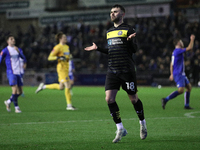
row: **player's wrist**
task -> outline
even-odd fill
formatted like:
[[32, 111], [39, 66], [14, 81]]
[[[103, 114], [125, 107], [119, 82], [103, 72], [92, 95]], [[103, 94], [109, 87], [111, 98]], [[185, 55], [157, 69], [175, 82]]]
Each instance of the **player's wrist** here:
[[59, 59], [60, 60], [64, 60], [62, 61], [66, 60], [66, 57], [65, 56], [57, 56], [57, 61]]

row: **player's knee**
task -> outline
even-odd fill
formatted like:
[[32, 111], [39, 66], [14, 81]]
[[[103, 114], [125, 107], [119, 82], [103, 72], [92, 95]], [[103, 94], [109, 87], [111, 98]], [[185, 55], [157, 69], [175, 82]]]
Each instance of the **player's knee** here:
[[178, 91], [179, 94], [182, 94], [184, 92], [184, 88], [179, 88]]
[[60, 87], [60, 90], [64, 90], [64, 87]]
[[131, 103], [133, 104], [137, 103], [138, 99], [131, 99]]
[[21, 95], [22, 93], [22, 91], [21, 91], [17, 94]]
[[133, 104], [137, 103], [138, 99], [138, 95], [136, 94], [132, 95], [128, 94], [129, 98], [132, 103]]
[[191, 92], [192, 88], [191, 86], [188, 90], [188, 92]]
[[105, 99], [108, 104], [110, 104], [116, 101], [115, 100], [115, 99], [108, 96], [106, 96]]
[[190, 84], [187, 88], [187, 92], [191, 92], [192, 88], [192, 86]]
[[60, 85], [60, 89], [58, 90], [64, 90], [65, 86], [64, 85]]

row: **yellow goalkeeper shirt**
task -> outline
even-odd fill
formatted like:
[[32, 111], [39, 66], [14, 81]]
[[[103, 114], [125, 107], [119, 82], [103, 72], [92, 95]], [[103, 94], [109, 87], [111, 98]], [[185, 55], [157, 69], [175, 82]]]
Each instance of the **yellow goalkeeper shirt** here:
[[64, 60], [59, 60], [58, 58], [57, 69], [58, 72], [63, 71], [67, 71], [68, 74], [69, 65], [69, 61], [70, 53], [69, 46], [65, 44], [66, 45], [58, 44], [57, 44], [53, 49], [50, 54], [48, 58], [49, 61], [52, 61], [57, 59], [57, 57], [62, 56], [66, 57], [66, 60], [62, 61]]

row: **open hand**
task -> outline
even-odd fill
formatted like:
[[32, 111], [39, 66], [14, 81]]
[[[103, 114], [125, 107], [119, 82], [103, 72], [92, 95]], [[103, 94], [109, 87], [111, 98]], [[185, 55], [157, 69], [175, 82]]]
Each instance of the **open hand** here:
[[84, 50], [89, 51], [98, 49], [97, 48], [97, 47], [95, 43], [93, 43], [93, 45], [85, 48]]
[[173, 81], [173, 74], [171, 74], [169, 78], [170, 81]]
[[127, 37], [127, 41], [128, 41], [135, 37], [136, 35], [136, 33], [134, 33], [132, 34]]

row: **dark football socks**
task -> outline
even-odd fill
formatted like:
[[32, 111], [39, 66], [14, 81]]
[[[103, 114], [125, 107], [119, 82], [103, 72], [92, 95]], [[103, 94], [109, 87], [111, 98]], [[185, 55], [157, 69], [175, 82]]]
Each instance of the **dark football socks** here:
[[138, 99], [138, 101], [134, 104], [133, 105], [138, 116], [141, 121], [144, 120], [144, 116], [143, 105], [140, 99]]
[[108, 105], [110, 112], [111, 116], [112, 116], [115, 123], [118, 124], [116, 123], [121, 123], [121, 119], [120, 115], [119, 108], [116, 102], [109, 104]]
[[12, 96], [11, 100], [14, 104], [15, 107], [19, 106], [18, 105], [18, 96], [20, 95], [16, 94], [12, 94]]

